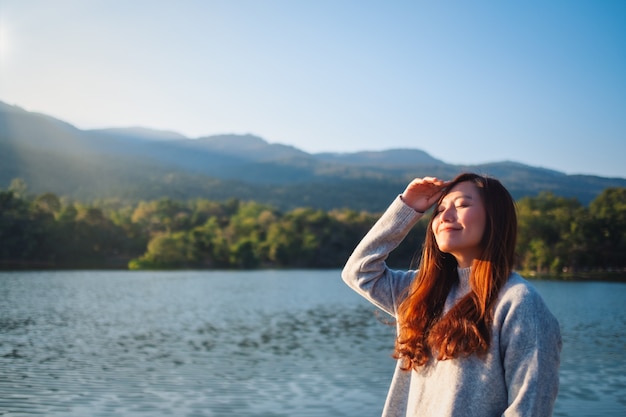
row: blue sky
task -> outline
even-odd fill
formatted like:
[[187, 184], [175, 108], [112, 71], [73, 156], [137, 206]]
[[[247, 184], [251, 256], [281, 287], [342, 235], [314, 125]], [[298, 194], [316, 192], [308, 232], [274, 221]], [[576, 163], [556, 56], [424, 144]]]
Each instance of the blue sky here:
[[509, 160], [566, 172], [626, 178], [626, 0], [515, 1], [223, 0], [188, 1], [184, 0], [0, 0], [0, 100], [29, 110], [49, 114], [84, 129], [135, 126], [176, 131], [190, 137], [227, 133], [253, 133], [271, 142], [292, 145], [308, 152], [343, 152], [400, 148], [420, 149], [451, 164], [473, 164]]

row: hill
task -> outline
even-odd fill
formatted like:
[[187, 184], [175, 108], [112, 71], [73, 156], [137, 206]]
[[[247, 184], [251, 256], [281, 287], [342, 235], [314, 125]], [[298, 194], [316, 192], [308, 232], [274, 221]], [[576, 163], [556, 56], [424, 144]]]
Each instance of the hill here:
[[169, 197], [177, 199], [203, 198], [221, 201], [231, 198], [250, 199], [271, 204], [283, 209], [305, 206], [326, 209], [349, 207], [356, 210], [381, 211], [409, 180], [417, 176], [432, 175], [448, 178], [467, 170], [495, 176], [502, 180], [516, 198], [550, 191], [560, 196], [576, 198], [586, 205], [607, 187], [626, 187], [626, 179], [581, 175], [567, 175], [560, 172], [507, 161], [468, 166], [448, 164], [416, 149], [392, 149], [378, 152], [332, 153], [310, 154], [291, 146], [269, 143], [259, 136], [227, 134], [197, 138], [188, 138], [175, 132], [167, 132], [138, 127], [91, 130], [81, 130], [66, 122], [0, 102], [0, 188], [6, 188], [15, 177], [25, 179], [31, 193], [53, 192], [59, 195], [86, 201], [97, 199], [116, 198], [133, 201]]

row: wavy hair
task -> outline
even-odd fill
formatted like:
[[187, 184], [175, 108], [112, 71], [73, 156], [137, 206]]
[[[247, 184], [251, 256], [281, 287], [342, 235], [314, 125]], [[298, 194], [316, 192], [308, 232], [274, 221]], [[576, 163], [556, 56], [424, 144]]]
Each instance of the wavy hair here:
[[514, 200], [504, 186], [496, 179], [471, 173], [465, 173], [456, 177], [445, 189], [437, 204], [459, 183], [470, 182], [476, 186], [482, 199], [486, 214], [486, 224], [481, 242], [482, 254], [472, 262], [470, 277], [470, 292], [458, 301], [448, 312], [444, 314], [444, 305], [451, 288], [458, 279], [457, 262], [453, 255], [439, 251], [431, 226], [437, 214], [434, 210], [427, 229], [419, 269], [403, 300], [398, 308], [397, 319], [399, 330], [393, 357], [401, 361], [401, 368], [405, 370], [416, 369], [424, 365], [432, 358], [444, 360], [476, 354], [485, 354], [491, 342], [491, 326], [493, 318], [493, 307], [500, 291], [510, 275], [514, 266], [517, 231], [517, 216]]

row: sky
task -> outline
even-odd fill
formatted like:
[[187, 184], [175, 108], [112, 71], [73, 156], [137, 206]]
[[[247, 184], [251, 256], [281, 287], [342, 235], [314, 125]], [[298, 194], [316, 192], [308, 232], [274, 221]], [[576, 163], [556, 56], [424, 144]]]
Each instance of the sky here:
[[258, 135], [269, 142], [291, 145], [307, 152], [347, 152], [404, 148], [419, 149], [450, 164], [477, 164], [509, 160], [563, 172], [626, 178], [626, 0], [435, 1], [341, 0], [0, 0], [0, 101], [59, 118], [82, 129], [137, 126], [178, 132], [191, 138], [230, 133]]

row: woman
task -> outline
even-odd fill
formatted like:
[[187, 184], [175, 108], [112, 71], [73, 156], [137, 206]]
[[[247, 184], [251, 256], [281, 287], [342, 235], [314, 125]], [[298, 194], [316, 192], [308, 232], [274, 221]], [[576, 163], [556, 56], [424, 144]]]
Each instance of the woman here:
[[[515, 205], [508, 191], [495, 179], [473, 174], [462, 174], [449, 182], [430, 177], [414, 180], [390, 206], [356, 248], [343, 269], [342, 278], [351, 287], [381, 309], [395, 317], [398, 331], [394, 354], [397, 364], [382, 416], [456, 417], [551, 416], [558, 389], [558, 371], [561, 342], [559, 324], [534, 288], [513, 270], [517, 225]], [[427, 230], [418, 272], [390, 270], [385, 262], [389, 253], [398, 246], [414, 225], [433, 204], [434, 208]]]

